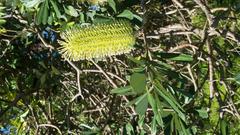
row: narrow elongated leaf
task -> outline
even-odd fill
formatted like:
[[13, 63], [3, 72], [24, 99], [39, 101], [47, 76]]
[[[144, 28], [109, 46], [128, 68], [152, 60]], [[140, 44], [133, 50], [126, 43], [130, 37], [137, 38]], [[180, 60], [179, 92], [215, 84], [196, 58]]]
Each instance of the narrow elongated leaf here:
[[132, 89], [132, 87], [131, 86], [128, 86], [124, 87], [116, 88], [110, 91], [112, 92], [109, 93], [114, 94], [124, 94], [131, 91]]
[[48, 0], [47, 0], [44, 2], [44, 6], [43, 11], [41, 15], [42, 15], [42, 24], [45, 24], [43, 25], [47, 24], [49, 12], [49, 7]]
[[140, 115], [144, 115], [148, 107], [148, 103], [147, 96], [144, 96], [136, 105], [136, 112]]
[[45, 0], [22, 0], [22, 1], [24, 5], [25, 6], [29, 8], [35, 7], [36, 6]]
[[170, 58], [170, 60], [181, 61], [193, 61], [193, 57], [190, 55], [185, 54], [181, 54], [176, 57]]
[[185, 116], [181, 110], [180, 109], [182, 108], [179, 109], [178, 105], [175, 104], [176, 100], [175, 102], [175, 99], [170, 97], [165, 94], [166, 92], [164, 94], [164, 90], [162, 90], [155, 86], [156, 89], [160, 96], [168, 102], [171, 107], [175, 110], [181, 119], [185, 121], [186, 120]]
[[222, 119], [220, 122], [221, 134], [223, 135], [227, 135], [228, 133], [227, 128], [228, 126], [225, 120]]
[[114, 0], [108, 0], [108, 3], [111, 8], [112, 8], [115, 13], [116, 13], [116, 2], [115, 4]]
[[127, 134], [129, 134], [129, 135], [133, 133], [134, 131], [134, 130], [131, 124], [129, 122], [126, 126]]
[[154, 115], [151, 125], [151, 135], [156, 135], [157, 131], [157, 125], [156, 120], [156, 116]]
[[162, 118], [163, 109], [160, 101], [157, 95], [155, 93], [155, 98], [157, 110], [157, 115], [156, 119], [158, 123], [161, 127], [165, 127], [164, 126]]
[[125, 10], [116, 17], [119, 17], [127, 18], [131, 20], [134, 18], [134, 14], [130, 11], [129, 10]]
[[163, 123], [161, 115], [161, 112], [157, 109], [159, 109], [157, 103], [158, 105], [158, 102], [156, 98], [154, 100], [154, 98], [151, 93], [148, 93], [148, 97], [147, 95], [148, 99], [148, 101], [152, 108], [154, 113], [154, 116], [159, 125], [163, 127], [164, 126]]
[[57, 17], [57, 18], [61, 18], [61, 14], [55, 1], [54, 0], [50, 0], [51, 4], [52, 5]]
[[45, 83], [47, 78], [47, 74], [46, 73], [42, 75], [40, 79], [41, 86], [44, 86], [44, 82]]
[[36, 23], [37, 25], [41, 24], [43, 11], [44, 9], [44, 5], [46, 4], [42, 3], [36, 17]]
[[51, 14], [49, 15], [47, 23], [50, 25], [52, 25], [53, 21], [53, 13], [49, 13]]
[[174, 113], [173, 118], [175, 129], [176, 130], [177, 130], [181, 132], [181, 127], [179, 117], [175, 114]]
[[134, 14], [133, 17], [135, 18], [141, 22], [144, 20], [139, 16]]
[[128, 107], [134, 104], [136, 105], [137, 104], [144, 98], [147, 96], [147, 93], [144, 94], [134, 99], [126, 104], [126, 107]]
[[184, 135], [189, 135], [189, 133], [187, 129], [185, 127], [182, 121], [179, 119], [179, 122], [181, 127], [181, 131], [183, 134]]
[[141, 60], [137, 60], [139, 59], [133, 57], [129, 55], [128, 58], [128, 59], [137, 64], [143, 66], [145, 66], [145, 62]]
[[159, 81], [153, 81], [157, 84], [155, 86], [159, 89], [157, 90], [161, 90], [161, 92], [162, 92], [171, 99], [172, 99], [172, 102], [177, 105], [180, 110], [184, 112], [184, 110], [180, 104], [175, 100], [175, 96], [174, 98], [173, 95], [171, 93], [167, 92], [167, 91], [162, 85]]
[[236, 75], [234, 79], [239, 85], [240, 83], [240, 73]]
[[190, 55], [181, 53], [170, 53], [160, 52], [162, 53], [158, 53], [157, 56], [163, 58], [172, 60], [177, 61], [192, 61], [193, 59], [194, 58]]

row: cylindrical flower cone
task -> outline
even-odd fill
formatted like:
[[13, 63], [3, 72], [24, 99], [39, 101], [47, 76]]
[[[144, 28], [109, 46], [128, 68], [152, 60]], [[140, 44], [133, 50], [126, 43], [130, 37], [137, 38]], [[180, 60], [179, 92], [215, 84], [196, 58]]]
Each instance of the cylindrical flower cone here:
[[131, 25], [128, 21], [121, 20], [119, 21], [114, 21], [110, 23], [91, 25], [93, 26], [81, 27], [74, 27], [62, 33], [61, 34], [61, 38], [64, 40], [59, 40], [61, 47], [59, 48], [59, 52], [61, 53], [64, 58], [74, 61], [85, 60], [89, 60], [94, 58], [98, 58], [102, 59], [108, 56], [118, 55], [126, 53], [129, 53], [133, 48], [134, 43], [135, 45], [135, 39]]

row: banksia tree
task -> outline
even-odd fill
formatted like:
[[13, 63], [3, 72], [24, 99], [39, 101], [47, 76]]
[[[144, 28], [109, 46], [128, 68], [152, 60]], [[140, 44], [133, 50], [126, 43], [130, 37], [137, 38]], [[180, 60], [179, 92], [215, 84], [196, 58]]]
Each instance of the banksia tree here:
[[135, 43], [135, 38], [133, 34], [133, 30], [130, 23], [127, 21], [122, 20], [118, 21], [113, 21], [110, 23], [98, 24], [90, 26], [81, 27], [77, 26], [70, 29], [62, 33], [61, 34], [61, 38], [64, 39], [59, 41], [59, 42], [61, 46], [59, 50], [63, 57], [72, 61], [87, 60], [95, 58], [99, 58], [101, 59], [107, 56], [117, 55], [125, 53], [129, 53], [133, 48], [133, 46]]

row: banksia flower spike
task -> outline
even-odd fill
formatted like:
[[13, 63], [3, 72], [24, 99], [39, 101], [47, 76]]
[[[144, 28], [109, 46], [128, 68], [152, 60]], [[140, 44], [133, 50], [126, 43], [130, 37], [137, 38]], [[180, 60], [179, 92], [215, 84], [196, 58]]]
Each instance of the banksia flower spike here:
[[74, 27], [66, 31], [61, 34], [61, 38], [65, 41], [59, 41], [59, 42], [61, 46], [59, 49], [60, 54], [61, 53], [64, 58], [74, 61], [85, 60], [89, 60], [95, 58], [99, 58], [101, 59], [107, 56], [117, 55], [125, 53], [129, 53], [133, 48], [133, 46], [135, 43], [135, 39], [131, 25], [129, 22], [122, 20], [119, 21], [114, 21], [110, 23], [101, 24], [97, 24], [92, 26], [82, 27]]

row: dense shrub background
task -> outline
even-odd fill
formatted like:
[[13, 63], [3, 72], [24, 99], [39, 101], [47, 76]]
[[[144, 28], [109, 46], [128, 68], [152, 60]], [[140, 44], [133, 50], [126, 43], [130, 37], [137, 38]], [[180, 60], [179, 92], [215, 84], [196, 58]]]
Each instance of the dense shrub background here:
[[[240, 55], [239, 51], [240, 39], [240, 2], [236, 0], [153, 0], [146, 1], [114, 0], [89, 1], [75, 0], [0, 0], [0, 134], [110, 134], [217, 134], [227, 135], [240, 133], [239, 121], [240, 117], [239, 110], [240, 91], [239, 87], [240, 81]], [[60, 33], [69, 28], [76, 25], [92, 25], [98, 23], [106, 23], [115, 19], [126, 19], [130, 21], [134, 29], [137, 42], [132, 53], [109, 57], [103, 60], [96, 59], [73, 62], [63, 59], [57, 49], [59, 47]]]

